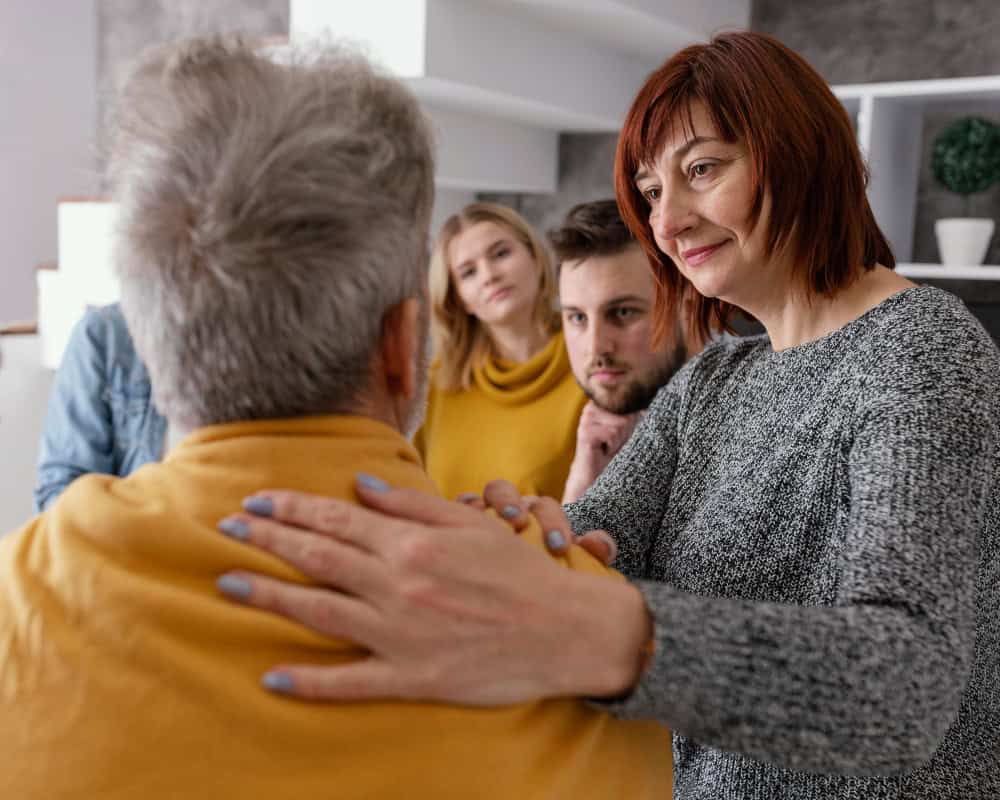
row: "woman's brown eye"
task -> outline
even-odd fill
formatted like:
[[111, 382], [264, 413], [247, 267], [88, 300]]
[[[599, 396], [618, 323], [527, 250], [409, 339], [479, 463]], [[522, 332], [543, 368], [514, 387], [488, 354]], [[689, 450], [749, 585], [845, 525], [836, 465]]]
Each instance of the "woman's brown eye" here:
[[705, 177], [709, 172], [712, 165], [708, 163], [699, 163], [691, 166], [691, 172], [694, 177]]

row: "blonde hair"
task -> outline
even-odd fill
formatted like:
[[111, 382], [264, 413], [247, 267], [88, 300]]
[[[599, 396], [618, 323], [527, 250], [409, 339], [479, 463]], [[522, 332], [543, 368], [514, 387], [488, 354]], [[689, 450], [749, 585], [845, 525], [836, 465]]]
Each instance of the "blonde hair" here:
[[550, 255], [542, 240], [527, 221], [511, 208], [489, 202], [478, 202], [469, 205], [447, 219], [439, 232], [431, 257], [430, 280], [434, 347], [438, 365], [435, 382], [439, 388], [449, 391], [465, 390], [471, 386], [473, 370], [484, 363], [490, 354], [491, 344], [485, 325], [477, 318], [465, 310], [455, 289], [447, 251], [455, 237], [474, 225], [483, 222], [492, 222], [506, 228], [528, 249], [539, 271], [539, 285], [533, 313], [533, 321], [550, 336], [560, 329], [560, 318], [556, 305], [557, 293]]

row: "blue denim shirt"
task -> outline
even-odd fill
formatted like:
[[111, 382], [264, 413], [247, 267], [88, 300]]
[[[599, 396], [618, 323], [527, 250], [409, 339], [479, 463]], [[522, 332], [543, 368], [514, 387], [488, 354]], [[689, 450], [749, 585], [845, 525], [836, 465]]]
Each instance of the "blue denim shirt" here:
[[119, 306], [115, 305], [89, 310], [74, 328], [55, 378], [42, 436], [36, 488], [34, 494], [36, 510], [45, 510], [77, 476], [93, 471], [124, 477], [146, 463], [160, 459], [166, 433], [166, 421], [153, 406], [148, 373], [136, 353]]

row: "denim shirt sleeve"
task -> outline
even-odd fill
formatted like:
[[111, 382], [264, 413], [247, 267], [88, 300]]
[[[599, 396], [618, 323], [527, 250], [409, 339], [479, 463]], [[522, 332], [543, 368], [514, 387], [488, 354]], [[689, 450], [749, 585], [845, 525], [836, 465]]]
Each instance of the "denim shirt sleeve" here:
[[74, 328], [55, 378], [43, 431], [34, 500], [37, 511], [45, 510], [76, 477], [91, 471], [123, 476], [143, 463], [159, 458], [166, 424], [152, 406], [148, 376], [132, 345], [124, 319], [117, 304], [100, 309], [89, 310]]

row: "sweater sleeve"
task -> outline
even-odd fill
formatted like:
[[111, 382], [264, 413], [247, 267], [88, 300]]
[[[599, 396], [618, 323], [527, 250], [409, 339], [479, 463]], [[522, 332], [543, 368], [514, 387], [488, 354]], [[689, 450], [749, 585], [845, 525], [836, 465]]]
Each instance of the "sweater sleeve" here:
[[1000, 379], [993, 345], [960, 331], [939, 348], [921, 343], [913, 363], [891, 363], [868, 374], [853, 418], [848, 465], [849, 516], [838, 596], [832, 608], [755, 602], [684, 594], [658, 582], [638, 581], [656, 621], [656, 659], [630, 697], [607, 708], [625, 718], [655, 718], [701, 743], [798, 770], [862, 775], [902, 772], [927, 762], [956, 718], [970, 672], [975, 644], [976, 587], [981, 531], [994, 482], [997, 421], [992, 399]]
[[584, 495], [564, 507], [572, 528], [578, 534], [597, 529], [607, 530], [613, 534], [619, 549], [615, 567], [626, 575], [638, 577], [647, 573], [647, 557], [655, 535], [660, 529], [667, 504], [677, 459], [679, 414], [683, 392], [690, 374], [690, 364], [659, 392], [630, 438]]

